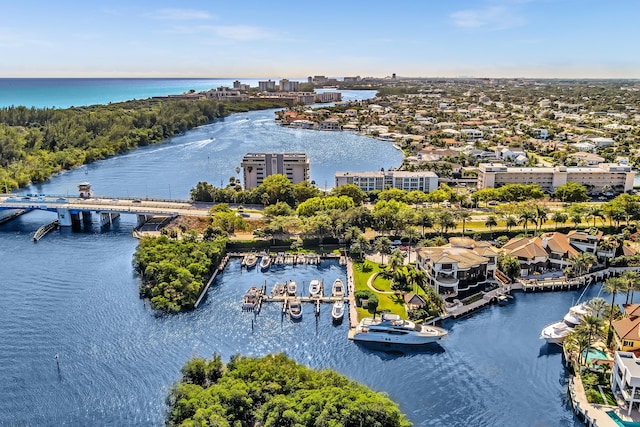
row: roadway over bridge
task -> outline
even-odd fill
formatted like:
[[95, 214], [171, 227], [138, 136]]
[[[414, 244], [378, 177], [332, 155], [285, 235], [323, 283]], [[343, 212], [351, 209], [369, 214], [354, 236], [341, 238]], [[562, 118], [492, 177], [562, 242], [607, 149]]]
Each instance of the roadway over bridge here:
[[44, 210], [43, 211], [57, 212], [59, 224], [63, 226], [71, 226], [73, 222], [88, 218], [92, 213], [101, 214], [101, 225], [109, 223], [121, 214], [133, 214], [138, 216], [138, 223], [142, 224], [149, 218], [155, 216], [166, 216], [171, 217], [184, 216], [207, 217], [212, 203], [198, 203], [183, 201], [153, 199], [90, 197], [79, 197], [40, 195], [20, 195], [6, 194], [0, 196], [0, 216], [5, 210], [22, 211]]

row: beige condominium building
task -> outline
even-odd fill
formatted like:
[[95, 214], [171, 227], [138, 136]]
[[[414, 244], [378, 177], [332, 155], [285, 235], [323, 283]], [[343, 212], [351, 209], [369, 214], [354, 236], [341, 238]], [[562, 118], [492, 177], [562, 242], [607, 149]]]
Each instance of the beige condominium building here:
[[502, 164], [492, 163], [483, 163], [478, 166], [478, 178], [477, 189], [494, 188], [509, 184], [538, 184], [544, 191], [553, 192], [556, 188], [569, 182], [577, 183], [585, 186], [588, 193], [593, 194], [609, 191], [615, 193], [625, 192], [633, 189], [633, 183], [635, 174], [629, 165], [610, 163], [602, 163], [593, 167], [567, 167], [563, 166], [549, 167], [508, 167]]
[[243, 169], [244, 188], [248, 190], [256, 187], [260, 185], [266, 177], [274, 174], [284, 174], [294, 184], [309, 180], [309, 159], [305, 153], [247, 153], [243, 158], [241, 165]]
[[391, 171], [361, 172], [335, 172], [335, 186], [337, 187], [346, 184], [354, 184], [360, 187], [363, 191], [368, 192], [375, 190], [383, 190], [387, 188], [395, 188], [409, 191], [416, 190], [427, 192], [433, 191], [438, 188], [438, 178], [436, 174], [430, 171], [410, 172], [389, 170]]

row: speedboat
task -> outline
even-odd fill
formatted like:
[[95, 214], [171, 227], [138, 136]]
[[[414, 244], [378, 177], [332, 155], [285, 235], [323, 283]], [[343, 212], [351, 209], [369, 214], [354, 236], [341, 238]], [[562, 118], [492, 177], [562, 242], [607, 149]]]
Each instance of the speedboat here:
[[344, 284], [340, 278], [336, 278], [334, 282], [333, 282], [331, 294], [332, 297], [344, 297], [345, 293]]
[[267, 270], [269, 267], [271, 263], [271, 259], [269, 255], [263, 255], [261, 258], [260, 265], [260, 269], [263, 271]]
[[291, 296], [295, 296], [297, 291], [297, 283], [293, 280], [289, 280], [286, 284], [286, 291], [287, 295]]
[[295, 299], [289, 300], [288, 307], [290, 318], [296, 320], [301, 319], [302, 315], [302, 305], [300, 299], [296, 298]]
[[258, 259], [258, 257], [254, 254], [249, 254], [245, 256], [244, 260], [244, 264], [247, 269], [249, 269], [255, 267], [257, 263]]
[[246, 311], [250, 311], [255, 309], [259, 302], [261, 291], [258, 287], [254, 286], [248, 289], [243, 298], [243, 302], [242, 309]]
[[548, 343], [561, 345], [567, 336], [584, 318], [592, 313], [591, 307], [586, 303], [582, 303], [577, 305], [572, 306], [562, 320], [548, 324], [542, 330], [540, 338], [543, 339]]
[[318, 297], [322, 296], [322, 284], [320, 280], [316, 279], [312, 279], [310, 282], [309, 287], [309, 292], [311, 297]]
[[427, 325], [420, 325], [410, 321], [402, 319], [397, 314], [385, 313], [379, 319], [369, 318], [363, 318], [355, 330], [353, 336], [353, 341], [385, 343], [388, 344], [421, 345], [435, 342], [441, 339], [449, 333], [446, 330], [438, 327]]
[[333, 304], [332, 309], [331, 316], [332, 314], [333, 321], [338, 322], [342, 320], [344, 315], [344, 302], [342, 301], [335, 301]]

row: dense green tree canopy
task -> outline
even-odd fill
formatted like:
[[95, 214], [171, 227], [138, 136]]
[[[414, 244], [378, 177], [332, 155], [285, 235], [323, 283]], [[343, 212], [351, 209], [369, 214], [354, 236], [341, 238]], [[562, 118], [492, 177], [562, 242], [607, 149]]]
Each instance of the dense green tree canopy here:
[[182, 240], [172, 240], [165, 236], [142, 238], [134, 256], [133, 264], [137, 272], [142, 276], [141, 295], [150, 298], [154, 308], [169, 312], [176, 312], [193, 307], [204, 286], [212, 272], [218, 265], [223, 254], [226, 243], [226, 239], [222, 237], [216, 237], [210, 240], [198, 241], [192, 234], [187, 234]]
[[568, 182], [565, 184], [557, 187], [554, 192], [554, 197], [559, 200], [565, 202], [583, 202], [589, 199], [586, 188], [584, 186], [574, 182]]
[[219, 355], [210, 362], [200, 359], [188, 362], [183, 369], [183, 381], [175, 385], [168, 396], [169, 410], [166, 423], [171, 426], [192, 426], [201, 425], [235, 427], [251, 427], [257, 425], [268, 427], [294, 426], [299, 427], [407, 427], [411, 424], [390, 399], [331, 370], [316, 371], [296, 363], [282, 354], [255, 358], [235, 356], [225, 367], [221, 365]]

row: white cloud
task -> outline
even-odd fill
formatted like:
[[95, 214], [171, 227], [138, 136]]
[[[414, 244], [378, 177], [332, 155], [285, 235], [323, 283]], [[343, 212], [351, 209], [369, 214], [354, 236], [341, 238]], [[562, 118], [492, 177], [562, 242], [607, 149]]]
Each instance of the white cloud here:
[[215, 17], [208, 12], [200, 10], [186, 9], [168, 8], [160, 9], [150, 13], [149, 16], [155, 19], [166, 20], [182, 21], [191, 20], [209, 20]]
[[237, 25], [233, 26], [217, 26], [213, 28], [217, 36], [227, 39], [239, 41], [259, 40], [272, 38], [273, 34], [264, 29], [257, 27], [242, 25]]
[[501, 30], [523, 25], [525, 22], [524, 18], [503, 6], [492, 6], [482, 9], [469, 9], [456, 12], [451, 15], [455, 26], [466, 28], [486, 28], [492, 30]]
[[30, 38], [22, 34], [18, 33], [6, 28], [0, 28], [0, 47], [11, 48], [20, 48], [28, 46], [34, 46], [51, 47], [55, 45], [49, 41]]
[[245, 25], [233, 25], [221, 26], [202, 25], [198, 26], [175, 26], [166, 30], [166, 32], [178, 34], [194, 34], [207, 35], [228, 41], [250, 41], [272, 39], [276, 37], [275, 34], [263, 28]]

